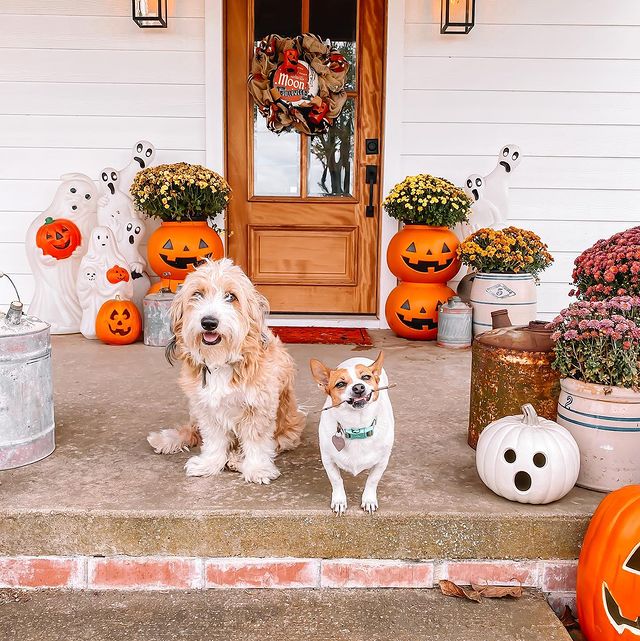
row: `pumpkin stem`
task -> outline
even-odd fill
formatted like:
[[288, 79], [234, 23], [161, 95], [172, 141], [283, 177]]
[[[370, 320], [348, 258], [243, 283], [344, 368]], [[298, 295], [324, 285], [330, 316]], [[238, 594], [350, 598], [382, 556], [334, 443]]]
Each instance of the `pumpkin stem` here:
[[54, 222], [54, 219], [51, 217], [46, 217], [44, 223], [45, 224], [50, 224]]
[[539, 423], [538, 416], [532, 404], [524, 404], [521, 408], [523, 415], [522, 423], [526, 425], [532, 425], [536, 426], [540, 424]]

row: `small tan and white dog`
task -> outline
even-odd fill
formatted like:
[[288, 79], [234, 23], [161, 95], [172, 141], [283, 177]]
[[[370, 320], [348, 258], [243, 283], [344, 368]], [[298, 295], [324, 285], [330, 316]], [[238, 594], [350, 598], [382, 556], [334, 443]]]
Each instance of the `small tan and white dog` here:
[[220, 473], [226, 466], [241, 473], [247, 482], [267, 484], [281, 475], [273, 461], [278, 452], [297, 447], [305, 424], [305, 415], [299, 411], [294, 391], [294, 362], [280, 341], [266, 325], [268, 303], [240, 268], [227, 259], [207, 261], [187, 277], [172, 303], [171, 316], [175, 338], [167, 349], [168, 359], [174, 354], [182, 361], [180, 384], [189, 400], [190, 425], [177, 429], [167, 429], [149, 434], [148, 441], [157, 453], [173, 453], [201, 443], [201, 453], [187, 460], [185, 467], [188, 476], [206, 476]]
[[368, 514], [378, 510], [377, 486], [388, 464], [394, 440], [394, 416], [387, 390], [388, 378], [382, 366], [384, 356], [382, 351], [375, 361], [365, 358], [352, 358], [340, 363], [336, 369], [330, 369], [317, 359], [311, 359], [310, 366], [313, 377], [327, 395], [319, 423], [319, 441], [322, 461], [332, 486], [331, 509], [340, 516], [347, 510], [347, 499], [340, 470], [348, 472], [355, 476], [365, 470], [370, 470], [362, 496], [361, 506]]

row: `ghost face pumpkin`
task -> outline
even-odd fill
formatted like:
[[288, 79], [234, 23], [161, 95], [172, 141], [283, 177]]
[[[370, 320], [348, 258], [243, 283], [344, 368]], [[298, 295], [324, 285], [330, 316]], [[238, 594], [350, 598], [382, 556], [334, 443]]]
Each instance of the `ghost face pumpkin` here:
[[44, 223], [36, 232], [36, 245], [42, 250], [45, 255], [51, 256], [59, 260], [67, 258], [71, 256], [81, 242], [81, 234], [79, 229], [72, 221], [65, 219], [55, 219], [47, 217]]
[[448, 300], [454, 293], [450, 288], [442, 284], [418, 284], [403, 282], [398, 285], [390, 294], [387, 300], [385, 311], [386, 319], [394, 333], [402, 337], [415, 340], [435, 340], [437, 336], [437, 309], [439, 304]]
[[476, 465], [480, 478], [493, 492], [510, 500], [522, 503], [543, 504], [558, 500], [568, 493], [574, 486], [579, 473], [580, 457], [578, 446], [568, 430], [554, 422], [537, 416], [533, 405], [527, 404], [522, 407], [523, 415], [506, 417], [493, 422], [483, 430], [478, 441], [476, 453]]
[[96, 318], [96, 336], [105, 343], [115, 345], [120, 345], [133, 343], [140, 337], [142, 322], [140, 314], [134, 303], [117, 297], [106, 301], [101, 307]]
[[151, 236], [148, 243], [148, 257], [150, 265], [157, 275], [163, 278], [182, 281], [195, 267], [198, 262], [206, 258], [219, 259], [224, 256], [224, 249], [218, 234], [204, 222], [164, 222]]
[[631, 641], [640, 639], [640, 485], [624, 487], [606, 496], [593, 515], [584, 540], [578, 564], [577, 583], [577, 606], [581, 629], [590, 641]]
[[393, 274], [403, 281], [426, 283], [446, 283], [456, 275], [460, 267], [456, 252], [459, 242], [454, 233], [446, 227], [433, 227], [422, 225], [407, 225], [391, 239], [387, 251], [387, 262]]

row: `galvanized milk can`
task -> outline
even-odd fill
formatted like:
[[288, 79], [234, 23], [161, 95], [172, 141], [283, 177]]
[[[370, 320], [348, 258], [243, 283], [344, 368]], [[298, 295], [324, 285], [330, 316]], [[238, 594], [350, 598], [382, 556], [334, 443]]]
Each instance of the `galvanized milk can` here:
[[438, 312], [438, 322], [437, 345], [443, 347], [455, 349], [462, 349], [470, 347], [472, 342], [472, 307], [468, 304], [461, 300], [460, 296], [453, 296], [445, 303], [440, 304]]
[[12, 303], [7, 315], [0, 313], [0, 470], [10, 469], [38, 461], [52, 453], [55, 447], [53, 395], [50, 336], [50, 325], [36, 318], [22, 315], [22, 303]]
[[172, 336], [171, 323], [169, 315], [169, 311], [175, 295], [170, 290], [164, 289], [156, 293], [148, 294], [143, 298], [144, 338], [144, 344], [150, 346], [166, 347]]
[[520, 406], [530, 403], [539, 415], [554, 421], [557, 416], [557, 403], [560, 391], [559, 374], [550, 367], [555, 357], [551, 337], [551, 330], [547, 330], [545, 322], [533, 321], [527, 326], [505, 327], [488, 331], [476, 337], [473, 343], [468, 444], [475, 449], [480, 432], [490, 423], [505, 416], [521, 414]]

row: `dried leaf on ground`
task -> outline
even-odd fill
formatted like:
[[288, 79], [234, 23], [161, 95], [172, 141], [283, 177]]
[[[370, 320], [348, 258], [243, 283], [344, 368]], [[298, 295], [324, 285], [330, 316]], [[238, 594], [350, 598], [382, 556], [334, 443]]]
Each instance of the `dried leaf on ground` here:
[[459, 598], [463, 598], [480, 603], [482, 596], [474, 589], [460, 586], [448, 580], [440, 580], [439, 585], [441, 592], [446, 596], [451, 596]]
[[4, 605], [9, 603], [29, 601], [31, 597], [28, 592], [23, 590], [9, 589], [0, 589], [0, 605]]
[[483, 597], [490, 598], [503, 598], [507, 597], [514, 598], [519, 598], [523, 596], [523, 588], [520, 586], [495, 586], [471, 584], [472, 589], [477, 592]]

